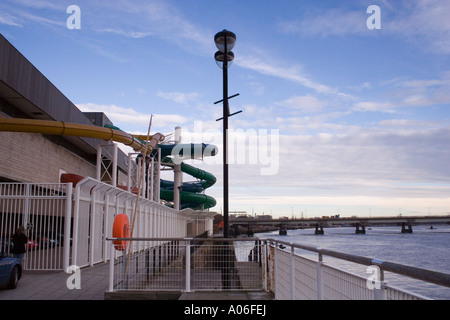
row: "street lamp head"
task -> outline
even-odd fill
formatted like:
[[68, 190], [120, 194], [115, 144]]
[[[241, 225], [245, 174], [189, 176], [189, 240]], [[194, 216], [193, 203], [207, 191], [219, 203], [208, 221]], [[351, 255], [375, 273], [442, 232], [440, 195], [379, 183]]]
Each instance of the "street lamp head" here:
[[229, 67], [234, 59], [234, 53], [232, 52], [231, 51], [226, 54], [220, 51], [217, 51], [215, 54], [215, 60], [217, 65], [223, 70], [225, 59], [227, 59], [227, 66]]
[[223, 53], [225, 53], [225, 44], [226, 42], [227, 52], [230, 52], [233, 48], [235, 44], [236, 40], [236, 36], [234, 33], [227, 30], [223, 30], [215, 35], [214, 40], [217, 48]]

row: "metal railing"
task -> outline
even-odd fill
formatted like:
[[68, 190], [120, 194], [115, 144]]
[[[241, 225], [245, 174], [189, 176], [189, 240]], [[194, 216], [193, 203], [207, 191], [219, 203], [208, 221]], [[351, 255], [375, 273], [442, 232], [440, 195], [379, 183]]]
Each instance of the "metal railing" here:
[[[262, 242], [258, 239], [234, 239], [204, 238], [166, 238], [162, 239], [156, 238], [145, 238], [131, 239], [124, 238], [119, 240], [130, 241], [129, 247], [123, 252], [119, 258], [110, 260], [109, 291], [180, 291], [189, 292], [193, 291], [252, 290], [265, 290], [263, 271], [265, 267], [262, 257]], [[249, 253], [257, 247], [258, 254], [249, 258]], [[111, 256], [116, 252], [115, 245], [111, 244]], [[148, 247], [146, 250], [136, 251], [134, 247]]]
[[[450, 287], [450, 275], [384, 261], [334, 251], [269, 239], [247, 238], [193, 238], [124, 238], [122, 239], [108, 239], [111, 243], [111, 256], [117, 253], [111, 240], [123, 240], [130, 241], [128, 251], [121, 254], [118, 258], [110, 260], [109, 291], [181, 291], [185, 292], [198, 291], [269, 291], [274, 293], [275, 299], [285, 300], [290, 299], [351, 299], [355, 300], [378, 299], [406, 300], [413, 299], [428, 299], [427, 297], [391, 286], [384, 280], [384, 272], [388, 271], [423, 281], [443, 286]], [[324, 255], [370, 267], [373, 273], [365, 277], [327, 264], [323, 260]], [[296, 249], [306, 250], [317, 254], [317, 260], [307, 258], [299, 254]], [[142, 250], [134, 250], [138, 247], [148, 249]]]
[[70, 225], [72, 201], [72, 184], [45, 183], [0, 183], [0, 251], [8, 255], [14, 246], [12, 236], [20, 226], [25, 227], [28, 240], [23, 264], [24, 270], [63, 270], [64, 258], [70, 247]]
[[80, 181], [74, 189], [71, 183], [0, 183], [0, 252], [9, 254], [13, 247], [12, 236], [21, 225], [27, 229], [28, 243], [23, 265], [25, 270], [67, 270], [70, 264], [82, 267], [89, 266], [109, 260], [109, 253], [106, 238], [112, 236], [114, 218], [119, 214], [127, 214], [135, 237], [186, 237], [189, 218], [180, 214], [176, 210], [150, 200], [142, 198], [138, 200], [136, 195], [92, 178], [88, 177]]
[[[274, 270], [270, 284], [270, 289], [274, 291], [276, 299], [315, 299], [319, 300], [328, 299], [334, 300], [341, 299], [364, 300], [368, 299], [381, 300], [421, 300], [430, 298], [389, 285], [385, 280], [385, 271], [441, 286], [450, 287], [450, 274], [447, 274], [376, 259], [339, 252], [331, 250], [276, 240], [268, 240], [270, 244], [270, 255], [274, 256], [272, 264], [268, 266]], [[324, 256], [332, 257], [341, 260], [369, 267], [367, 269], [371, 276], [365, 277], [325, 264], [323, 260]], [[317, 253], [317, 260], [306, 258], [297, 253], [295, 249], [305, 250], [309, 252]]]

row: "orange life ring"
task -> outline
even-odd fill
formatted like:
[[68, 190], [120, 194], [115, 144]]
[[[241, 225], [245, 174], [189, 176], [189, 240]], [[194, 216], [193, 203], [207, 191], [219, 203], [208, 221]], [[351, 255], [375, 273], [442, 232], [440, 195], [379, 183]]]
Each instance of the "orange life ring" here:
[[[129, 238], [130, 236], [130, 226], [128, 216], [125, 214], [120, 214], [115, 217], [113, 225], [113, 238]], [[114, 246], [115, 244], [115, 249], [119, 251], [124, 251], [128, 245], [129, 241], [125, 240], [113, 240]]]

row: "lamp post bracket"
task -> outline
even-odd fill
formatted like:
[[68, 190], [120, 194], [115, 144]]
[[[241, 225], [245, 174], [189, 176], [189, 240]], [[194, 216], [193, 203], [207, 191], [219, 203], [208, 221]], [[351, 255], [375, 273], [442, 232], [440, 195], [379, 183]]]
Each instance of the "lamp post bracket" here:
[[[238, 111], [228, 115], [227, 117], [230, 117], [234, 115], [238, 114], [242, 112], [242, 110], [241, 110], [239, 111]], [[223, 117], [219, 118], [215, 120], [217, 121], [223, 120]]]
[[[227, 98], [230, 99], [236, 97], [240, 95], [239, 93], [236, 94], [229, 97]], [[223, 99], [215, 102], [213, 103], [216, 104], [223, 102]]]

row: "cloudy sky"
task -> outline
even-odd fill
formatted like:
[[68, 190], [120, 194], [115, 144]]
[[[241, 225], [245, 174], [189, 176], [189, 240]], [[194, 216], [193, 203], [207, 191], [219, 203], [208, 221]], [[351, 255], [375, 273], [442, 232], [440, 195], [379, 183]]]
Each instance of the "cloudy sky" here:
[[[214, 62], [214, 35], [225, 28], [237, 34], [234, 62], [229, 72], [229, 94], [241, 93], [230, 101], [231, 112], [244, 111], [230, 119], [232, 134], [230, 162], [230, 210], [278, 216], [312, 217], [339, 213], [343, 216], [442, 214], [450, 214], [450, 19], [450, 3], [445, 0], [344, 0], [340, 1], [286, 0], [233, 1], [181, 0], [90, 1], [4, 0], [0, 3], [0, 32], [82, 111], [104, 111], [117, 127], [132, 133], [147, 133], [150, 114], [154, 114], [152, 132], [172, 133], [175, 126], [183, 127], [183, 141], [214, 143], [222, 151], [221, 122], [214, 121], [222, 114], [222, 107], [213, 103], [222, 98], [222, 72]], [[222, 210], [222, 155], [194, 164], [217, 175], [218, 183], [206, 192], [217, 199], [216, 212]], [[368, 9], [372, 5], [379, 6], [379, 15]], [[78, 6], [80, 13], [68, 9], [72, 5]]]

